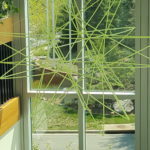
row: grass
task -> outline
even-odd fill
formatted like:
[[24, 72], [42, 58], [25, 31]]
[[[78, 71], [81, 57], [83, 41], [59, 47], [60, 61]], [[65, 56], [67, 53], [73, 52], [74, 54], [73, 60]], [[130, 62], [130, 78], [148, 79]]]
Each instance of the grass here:
[[[36, 129], [47, 130], [77, 130], [78, 128], [78, 116], [76, 112], [72, 113], [69, 111], [70, 112], [65, 111], [68, 110], [56, 100], [54, 103], [52, 103], [48, 100], [49, 101], [43, 101], [39, 100], [38, 102], [33, 100], [32, 105], [32, 113], [33, 127], [36, 131]], [[97, 130], [101, 129], [103, 120], [103, 116], [100, 114], [95, 114], [94, 117], [94, 121], [93, 118], [89, 115], [87, 113], [86, 118], [86, 125], [88, 130]], [[125, 119], [120, 116], [112, 115], [106, 115], [105, 118], [105, 124], [119, 124], [134, 123], [135, 121], [135, 117], [132, 113], [129, 117], [131, 119], [127, 120]], [[42, 125], [45, 124], [45, 126]]]

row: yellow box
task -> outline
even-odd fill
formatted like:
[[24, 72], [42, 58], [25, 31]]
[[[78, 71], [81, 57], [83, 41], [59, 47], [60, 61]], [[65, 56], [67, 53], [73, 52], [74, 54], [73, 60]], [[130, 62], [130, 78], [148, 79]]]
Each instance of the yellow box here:
[[20, 118], [20, 101], [18, 97], [14, 98], [13, 98], [9, 100], [5, 103], [1, 105], [0, 106], [0, 137], [3, 134], [15, 124]]
[[3, 43], [7, 43], [13, 40], [13, 21], [12, 17], [6, 17], [8, 18], [4, 18], [0, 20], [0, 45], [5, 44]]

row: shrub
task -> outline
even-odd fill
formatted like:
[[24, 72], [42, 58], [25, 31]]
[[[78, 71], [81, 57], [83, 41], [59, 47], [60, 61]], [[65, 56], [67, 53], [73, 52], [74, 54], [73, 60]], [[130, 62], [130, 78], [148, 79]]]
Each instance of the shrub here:
[[13, 13], [18, 12], [18, 10], [14, 5], [12, 0], [3, 0], [1, 1], [0, 2], [0, 19], [5, 18], [3, 17], [9, 16], [7, 15]]

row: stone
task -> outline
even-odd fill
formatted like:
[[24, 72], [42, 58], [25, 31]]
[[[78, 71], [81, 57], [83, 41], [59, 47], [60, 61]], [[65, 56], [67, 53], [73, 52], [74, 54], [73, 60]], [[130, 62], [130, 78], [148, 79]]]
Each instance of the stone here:
[[134, 109], [134, 105], [131, 99], [127, 99], [123, 100], [119, 100], [115, 102], [114, 101], [113, 107], [115, 111], [120, 113], [124, 111], [128, 112], [126, 113], [131, 113]]

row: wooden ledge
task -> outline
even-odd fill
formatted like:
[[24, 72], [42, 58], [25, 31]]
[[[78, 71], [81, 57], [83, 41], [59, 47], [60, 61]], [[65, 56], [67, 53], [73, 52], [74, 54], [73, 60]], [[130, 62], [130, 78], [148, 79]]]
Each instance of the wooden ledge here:
[[16, 123], [20, 118], [20, 101], [18, 97], [14, 98], [13, 98], [9, 100], [5, 103], [2, 105], [0, 105], [0, 136], [2, 135]]
[[6, 17], [8, 18], [4, 18], [0, 20], [0, 45], [5, 44], [3, 43], [7, 43], [13, 40], [13, 21], [12, 17]]

